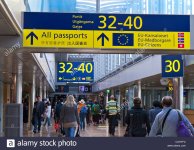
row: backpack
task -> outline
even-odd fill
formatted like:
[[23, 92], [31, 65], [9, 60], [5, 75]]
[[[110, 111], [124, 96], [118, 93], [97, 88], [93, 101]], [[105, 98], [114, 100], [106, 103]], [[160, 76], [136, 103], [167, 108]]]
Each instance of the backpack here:
[[80, 113], [82, 113], [86, 114], [88, 109], [86, 106], [83, 106], [80, 111]]
[[130, 125], [129, 129], [130, 127], [131, 136], [138, 137], [145, 137], [147, 133], [146, 126], [146, 124], [144, 120], [144, 110], [132, 110], [130, 114]]
[[95, 104], [93, 110], [95, 114], [101, 113], [100, 112], [100, 106], [97, 104]]

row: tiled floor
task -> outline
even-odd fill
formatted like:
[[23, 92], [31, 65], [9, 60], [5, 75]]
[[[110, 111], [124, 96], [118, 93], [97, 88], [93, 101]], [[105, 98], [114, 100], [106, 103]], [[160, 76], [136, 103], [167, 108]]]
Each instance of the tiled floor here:
[[[100, 124], [99, 126], [89, 125], [91, 126], [86, 126], [86, 127], [85, 131], [80, 131], [80, 136], [83, 137], [109, 137], [108, 128], [108, 124], [107, 122], [104, 124]], [[42, 126], [41, 131], [42, 132], [34, 134], [31, 129], [30, 131], [26, 124], [24, 126], [24, 137], [55, 137], [62, 136], [58, 133], [56, 133], [56, 132], [53, 125], [50, 127], [49, 128]], [[122, 127], [121, 128], [120, 123], [118, 127], [116, 127], [115, 134], [116, 137], [122, 137], [124, 135], [125, 129], [127, 127]]]

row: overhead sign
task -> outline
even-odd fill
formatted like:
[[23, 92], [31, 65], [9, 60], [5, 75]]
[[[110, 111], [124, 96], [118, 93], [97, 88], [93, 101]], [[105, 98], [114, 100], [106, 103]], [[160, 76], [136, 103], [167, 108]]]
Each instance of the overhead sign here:
[[57, 67], [57, 82], [93, 82], [94, 80], [94, 63], [92, 62], [58, 62]]
[[181, 50], [186, 50], [190, 49], [190, 16], [184, 15], [149, 15], [115, 14], [97, 14], [75, 13], [51, 13], [25, 12], [24, 15], [23, 46], [26, 47], [39, 47], [62, 48], [87, 48], [124, 49], [155, 49], [174, 50], [172, 49]]
[[163, 55], [162, 58], [162, 77], [167, 78], [179, 77], [183, 77], [184, 75], [184, 69], [182, 55]]

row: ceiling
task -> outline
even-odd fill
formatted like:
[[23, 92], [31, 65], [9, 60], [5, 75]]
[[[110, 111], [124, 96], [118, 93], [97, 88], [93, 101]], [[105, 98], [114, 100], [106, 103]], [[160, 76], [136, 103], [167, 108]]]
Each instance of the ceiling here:
[[7, 35], [5, 36], [12, 35], [17, 35], [17, 32], [14, 28], [14, 26], [12, 26], [10, 21], [9, 18], [9, 14], [6, 13], [8, 12], [6, 12], [3, 4], [1, 2], [0, 5], [0, 36], [4, 36]]

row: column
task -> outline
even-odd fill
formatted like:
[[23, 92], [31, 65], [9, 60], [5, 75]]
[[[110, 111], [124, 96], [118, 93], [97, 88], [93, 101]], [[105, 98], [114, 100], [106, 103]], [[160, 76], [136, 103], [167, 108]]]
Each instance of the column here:
[[3, 135], [3, 111], [4, 113], [3, 106], [3, 84], [0, 80], [0, 137], [4, 136]]
[[138, 97], [141, 98], [141, 81], [138, 81]]
[[43, 83], [42, 78], [42, 74], [39, 79], [40, 81], [39, 94], [39, 95], [41, 98], [42, 99], [43, 98], [42, 89]]
[[100, 0], [96, 0], [96, 13], [100, 13]]
[[31, 100], [32, 104], [31, 102], [32, 106], [31, 104], [32, 107], [34, 103], [36, 98], [36, 73], [37, 67], [35, 66], [33, 67], [32, 78], [32, 86], [31, 90], [32, 88], [31, 95], [32, 93], [31, 98]]
[[106, 106], [107, 108], [108, 98], [109, 100], [109, 95], [106, 91]]
[[120, 108], [121, 96], [121, 92], [119, 88], [116, 93], [118, 94], [116, 96], [117, 100], [117, 104]]
[[180, 105], [179, 96], [179, 83], [178, 78], [173, 78], [173, 107], [177, 109], [179, 109], [179, 103]]
[[33, 67], [32, 76], [32, 80], [31, 95], [31, 99], [29, 105], [29, 118], [28, 116], [29, 120], [28, 120], [30, 127], [31, 130], [32, 128], [32, 123], [31, 125], [32, 115], [34, 104], [36, 97], [36, 73], [37, 67], [35, 66]]
[[17, 95], [16, 99], [16, 103], [21, 104], [22, 104], [22, 83], [23, 85], [22, 76], [23, 78], [22, 74], [23, 64], [21, 63], [18, 64], [17, 72], [17, 76], [16, 79], [17, 77], [16, 81], [17, 85], [16, 84], [17, 87], [17, 89], [16, 92], [17, 90], [16, 97]]
[[183, 112], [184, 106], [184, 93], [183, 78], [181, 77], [179, 78], [174, 78], [173, 81], [173, 106], [177, 109], [178, 109]]
[[8, 84], [6, 85], [7, 97], [5, 99], [7, 103], [10, 103], [11, 97], [10, 98], [11, 92], [10, 90], [11, 88], [10, 84]]
[[133, 99], [135, 95], [134, 86], [130, 87], [128, 89], [128, 102], [129, 110], [133, 105]]
[[46, 99], [47, 97], [46, 91], [47, 93], [46, 88], [46, 78], [44, 81], [44, 94], [43, 98]]
[[16, 74], [12, 74], [12, 82], [10, 86], [10, 101], [7, 103], [16, 103]]
[[114, 89], [111, 89], [111, 95], [115, 96], [114, 95]]

